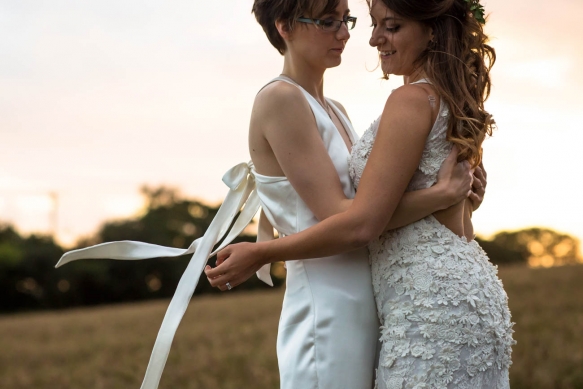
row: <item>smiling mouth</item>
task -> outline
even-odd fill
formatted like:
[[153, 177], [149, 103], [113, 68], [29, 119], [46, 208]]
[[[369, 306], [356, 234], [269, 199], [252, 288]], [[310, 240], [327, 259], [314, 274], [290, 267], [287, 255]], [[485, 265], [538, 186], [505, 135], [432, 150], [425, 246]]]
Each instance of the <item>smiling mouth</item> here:
[[395, 54], [396, 52], [395, 50], [391, 51], [380, 51], [379, 49], [379, 55], [384, 56], [389, 56]]

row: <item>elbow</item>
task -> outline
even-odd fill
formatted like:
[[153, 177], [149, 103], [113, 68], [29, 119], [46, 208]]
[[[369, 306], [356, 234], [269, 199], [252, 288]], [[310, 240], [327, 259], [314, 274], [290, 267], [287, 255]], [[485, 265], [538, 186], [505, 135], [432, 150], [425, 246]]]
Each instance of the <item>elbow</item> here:
[[368, 244], [379, 236], [379, 232], [374, 229], [369, 223], [361, 222], [354, 226], [351, 230], [350, 236], [351, 238], [351, 242], [355, 249], [367, 246]]
[[329, 205], [329, 207], [313, 211], [314, 215], [319, 222], [321, 222], [326, 219], [330, 217], [344, 212], [348, 210], [351, 204], [352, 200], [345, 199], [336, 203], [332, 201]]

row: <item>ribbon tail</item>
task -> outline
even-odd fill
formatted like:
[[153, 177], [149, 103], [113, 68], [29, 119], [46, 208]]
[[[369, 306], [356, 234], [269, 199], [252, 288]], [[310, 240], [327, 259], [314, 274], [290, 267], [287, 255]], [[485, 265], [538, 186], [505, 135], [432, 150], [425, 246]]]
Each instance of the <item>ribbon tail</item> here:
[[[239, 187], [235, 190], [242, 192], [241, 196], [239, 198], [237, 208], [237, 212], [242, 208], [245, 203], [249, 201], [249, 197], [255, 188], [255, 181], [253, 176], [249, 176], [248, 178], [244, 180], [245, 185], [243, 188]], [[225, 224], [227, 225], [222, 225], [219, 234], [220, 237], [224, 236], [231, 224]], [[211, 256], [215, 254], [213, 253]], [[231, 189], [234, 190], [236, 189]]]
[[221, 237], [220, 232], [224, 229], [223, 226], [230, 224], [239, 210], [243, 195], [249, 192], [249, 185], [253, 186], [253, 180], [247, 180], [246, 185], [230, 191], [222, 205], [207, 230], [180, 280], [174, 295], [167, 310], [156, 340], [141, 387], [141, 389], [157, 389], [167, 360], [174, 336], [203, 271], [213, 247]]
[[201, 237], [193, 242], [188, 249], [181, 249], [151, 244], [142, 242], [130, 241], [107, 242], [89, 247], [70, 251], [64, 254], [55, 266], [57, 268], [70, 262], [82, 259], [105, 259], [126, 260], [140, 260], [152, 258], [167, 257], [175, 257], [184, 255], [194, 253], [200, 242]]
[[218, 252], [228, 245], [248, 226], [259, 209], [260, 205], [259, 198], [255, 190], [250, 195], [245, 206], [238, 217], [229, 233], [218, 248], [210, 254], [210, 258]]
[[[274, 229], [263, 210], [261, 210], [258, 229], [257, 238], [258, 242], [266, 241], [274, 239]], [[256, 273], [257, 277], [262, 281], [268, 285], [273, 287], [273, 281], [270, 274], [271, 264], [266, 264], [259, 269]]]

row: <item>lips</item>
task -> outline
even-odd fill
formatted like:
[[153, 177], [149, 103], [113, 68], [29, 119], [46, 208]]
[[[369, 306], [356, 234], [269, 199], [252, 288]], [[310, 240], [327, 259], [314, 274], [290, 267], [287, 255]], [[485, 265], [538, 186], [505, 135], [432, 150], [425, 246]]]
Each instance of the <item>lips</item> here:
[[396, 50], [388, 51], [380, 51], [379, 49], [379, 55], [382, 56], [390, 56], [396, 53]]

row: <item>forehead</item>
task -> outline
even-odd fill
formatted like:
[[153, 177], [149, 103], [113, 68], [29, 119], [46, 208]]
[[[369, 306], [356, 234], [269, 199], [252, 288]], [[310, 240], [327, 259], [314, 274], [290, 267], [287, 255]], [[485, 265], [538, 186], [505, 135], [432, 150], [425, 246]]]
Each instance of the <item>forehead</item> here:
[[370, 15], [374, 18], [378, 20], [389, 18], [397, 19], [401, 17], [392, 10], [385, 5], [383, 1], [379, 0], [371, 0], [370, 5]]

